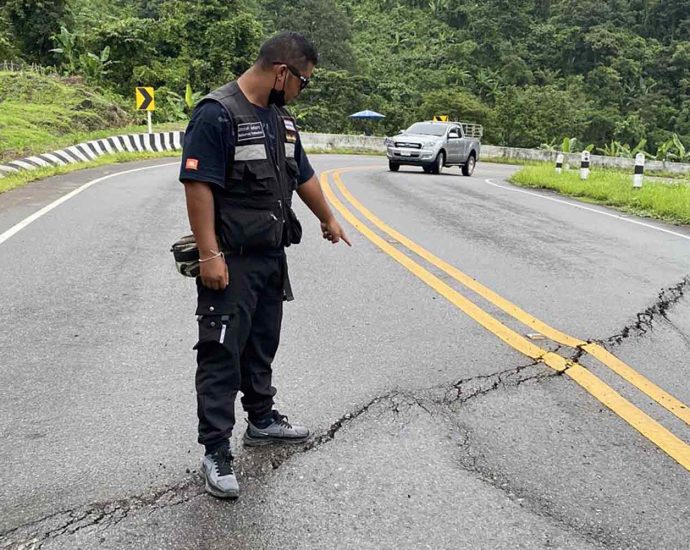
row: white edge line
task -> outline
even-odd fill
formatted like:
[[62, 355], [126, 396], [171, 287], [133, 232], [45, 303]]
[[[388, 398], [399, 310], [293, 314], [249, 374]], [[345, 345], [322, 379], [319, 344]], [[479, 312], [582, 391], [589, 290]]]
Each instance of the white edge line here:
[[170, 166], [180, 164], [177, 162], [163, 164], [132, 169], [107, 175], [90, 181], [51, 203], [13, 226], [8, 230], [0, 234], [0, 245], [11, 237], [44, 215], [63, 203], [95, 184], [111, 178], [140, 171]]
[[690, 235], [679, 233], [647, 223], [631, 219], [621, 215], [608, 212], [563, 200], [545, 196], [541, 194], [520, 189], [513, 188], [498, 184], [488, 179], [484, 179], [487, 184], [509, 191], [526, 194], [545, 200], [563, 204], [602, 215], [610, 217], [626, 222], [652, 229], [685, 239], [690, 241]]

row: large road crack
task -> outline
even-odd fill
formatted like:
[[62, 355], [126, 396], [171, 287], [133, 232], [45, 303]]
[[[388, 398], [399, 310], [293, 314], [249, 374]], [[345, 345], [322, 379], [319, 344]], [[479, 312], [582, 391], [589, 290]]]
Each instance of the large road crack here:
[[127, 498], [104, 502], [93, 503], [70, 510], [64, 510], [4, 532], [0, 533], [0, 548], [14, 548], [24, 550], [37, 550], [46, 542], [57, 537], [73, 535], [81, 530], [98, 526], [104, 529], [115, 526], [134, 512], [143, 508], [154, 509], [175, 506], [189, 501], [203, 494], [203, 488], [199, 485], [200, 479], [198, 475], [194, 475], [176, 485], [162, 487], [152, 492]]
[[636, 314], [636, 320], [632, 323], [626, 326], [619, 332], [601, 342], [603, 344], [610, 347], [621, 345], [623, 341], [631, 337], [641, 337], [653, 330], [654, 326], [658, 319], [662, 319], [668, 323], [672, 324], [667, 315], [671, 308], [687, 296], [686, 292], [690, 289], [690, 275], [684, 277], [679, 283], [663, 289], [659, 293], [655, 302], [643, 311]]
[[[537, 382], [562, 375], [539, 366], [540, 360], [492, 374], [461, 379], [450, 383], [412, 391], [394, 390], [377, 396], [335, 420], [327, 429], [301, 445], [254, 449], [251, 453], [243, 453], [236, 461], [236, 470], [241, 477], [263, 477], [270, 474], [293, 456], [316, 449], [333, 441], [342, 429], [370, 411], [375, 405], [382, 405], [384, 410], [398, 414], [403, 406], [417, 406], [431, 415], [443, 414], [442, 408], [448, 413], [472, 399], [503, 388], [515, 387], [528, 382]], [[95, 528], [102, 530], [110, 529], [141, 509], [156, 510], [186, 503], [205, 494], [201, 477], [196, 470], [178, 484], [165, 486], [148, 493], [110, 501], [92, 503], [72, 509], [60, 511], [0, 533], [0, 549], [38, 550], [47, 542], [59, 537], [71, 536], [83, 530]]]
[[[465, 379], [461, 379], [447, 387], [440, 403], [446, 405], [461, 405], [474, 398], [501, 389], [513, 386], [518, 386], [524, 383], [562, 375], [564, 371], [559, 372], [535, 368], [540, 365], [542, 361], [538, 360], [527, 364], [492, 374], [473, 377]], [[529, 372], [533, 370], [536, 371], [530, 374], [525, 374], [525, 371]]]

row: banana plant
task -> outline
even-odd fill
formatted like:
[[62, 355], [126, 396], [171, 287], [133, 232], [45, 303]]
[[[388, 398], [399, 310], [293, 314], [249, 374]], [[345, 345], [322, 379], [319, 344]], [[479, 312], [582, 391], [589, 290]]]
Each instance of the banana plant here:
[[103, 79], [110, 71], [108, 67], [118, 63], [109, 59], [110, 55], [110, 47], [106, 46], [99, 55], [89, 52], [82, 54], [79, 58], [79, 62], [82, 74], [89, 80], [93, 82], [102, 82]]
[[638, 153], [642, 153], [645, 157], [649, 159], [654, 158], [654, 155], [646, 151], [645, 148], [647, 143], [647, 139], [643, 139], [632, 149], [630, 158], [634, 158]]
[[68, 74], [76, 74], [79, 63], [78, 43], [79, 39], [79, 34], [70, 32], [66, 27], [62, 26], [59, 34], [55, 34], [50, 38], [59, 46], [50, 50], [51, 53], [60, 54], [63, 58], [62, 64]]
[[672, 138], [673, 144], [673, 150], [668, 153], [668, 157], [672, 160], [679, 162], [684, 162], [690, 160], [690, 150], [686, 149], [685, 145], [683, 144], [678, 135], [674, 133]]
[[185, 96], [185, 103], [188, 110], [190, 112], [192, 111], [195, 105], [201, 97], [203, 95], [199, 92], [193, 92], [190, 83], [187, 83], [186, 87]]
[[577, 145], [578, 141], [577, 138], [571, 138], [565, 137], [562, 142], [560, 147], [560, 151], [564, 153], [573, 153], [577, 152]]
[[551, 151], [555, 151], [557, 150], [556, 143], [555, 139], [550, 140], [552, 141], [542, 143], [539, 148], [544, 150]]
[[674, 144], [673, 139], [670, 139], [658, 146], [655, 159], [661, 161], [665, 162], [668, 160], [669, 154], [673, 148]]

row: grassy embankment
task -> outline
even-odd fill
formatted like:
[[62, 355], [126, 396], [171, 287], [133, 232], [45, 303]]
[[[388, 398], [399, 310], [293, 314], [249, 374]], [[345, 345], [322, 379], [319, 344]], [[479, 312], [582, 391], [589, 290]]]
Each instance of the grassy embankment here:
[[[140, 124], [142, 116], [134, 112], [130, 105], [123, 104], [121, 99], [96, 93], [77, 80], [38, 75], [30, 72], [22, 73], [0, 71], [0, 163], [54, 150], [78, 143], [119, 134], [147, 132], [147, 127]], [[50, 176], [101, 165], [174, 155], [176, 153], [121, 153], [113, 155], [104, 155], [93, 162], [21, 172], [0, 178], [0, 193], [32, 181]], [[185, 124], [166, 124], [153, 127], [157, 131], [183, 129]]]
[[557, 175], [553, 166], [527, 166], [513, 175], [509, 180], [514, 184], [525, 187], [548, 189], [589, 202], [610, 206], [633, 214], [651, 217], [678, 224], [690, 224], [690, 186], [681, 181], [675, 183], [655, 181], [645, 178], [642, 189], [635, 190], [632, 185], [632, 175], [610, 170], [592, 170], [588, 179], [583, 181], [579, 176], [579, 170], [569, 170]]

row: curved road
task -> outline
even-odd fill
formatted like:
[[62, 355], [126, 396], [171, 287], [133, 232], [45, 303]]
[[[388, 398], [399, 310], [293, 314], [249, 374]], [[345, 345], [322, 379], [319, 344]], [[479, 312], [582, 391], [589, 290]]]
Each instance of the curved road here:
[[[243, 496], [236, 502], [221, 502], [204, 495], [197, 471], [201, 449], [196, 445], [194, 381], [194, 284], [176, 274], [168, 247], [188, 230], [175, 159], [87, 170], [38, 182], [0, 196], [0, 395], [0, 463], [0, 548], [569, 548], [687, 548], [690, 537], [690, 361], [690, 230], [636, 218], [550, 194], [517, 189], [504, 181], [515, 168], [480, 163], [473, 178], [463, 178], [456, 167], [434, 177], [410, 168], [390, 174], [382, 157], [312, 156], [341, 218], [347, 217], [354, 247], [330, 246], [319, 237], [318, 224], [300, 204], [305, 243], [288, 251], [295, 301], [286, 307], [282, 344], [275, 367], [279, 409], [313, 428], [316, 437], [302, 448], [250, 451], [235, 442]], [[69, 193], [104, 176], [31, 222], [22, 221]]]

